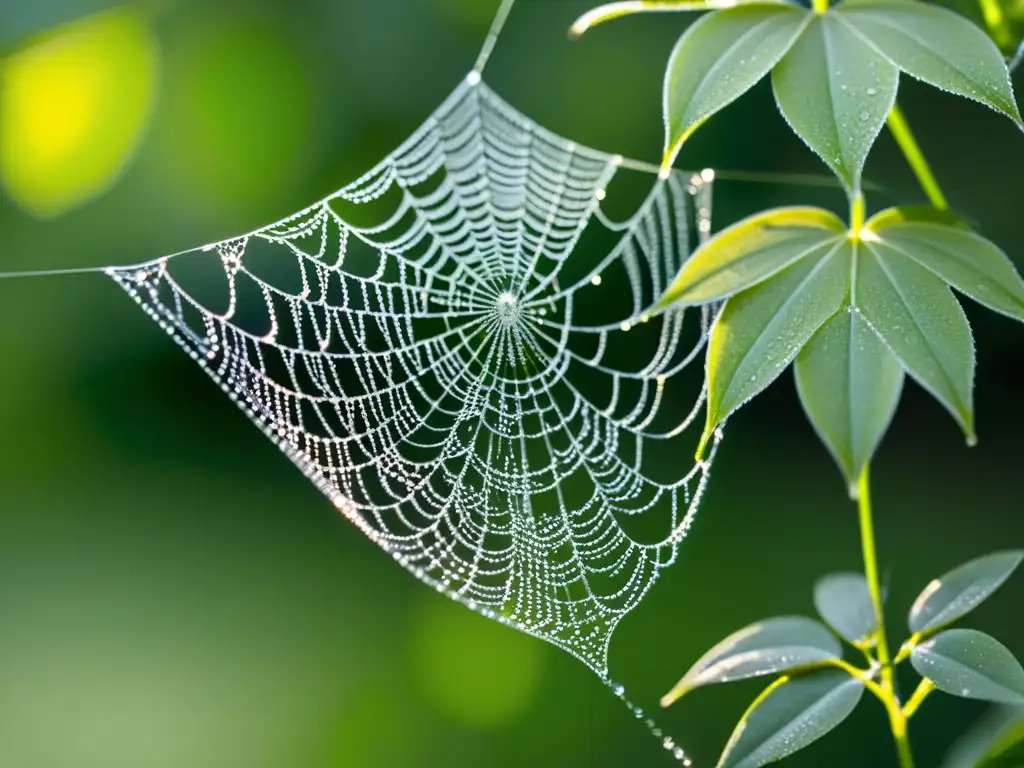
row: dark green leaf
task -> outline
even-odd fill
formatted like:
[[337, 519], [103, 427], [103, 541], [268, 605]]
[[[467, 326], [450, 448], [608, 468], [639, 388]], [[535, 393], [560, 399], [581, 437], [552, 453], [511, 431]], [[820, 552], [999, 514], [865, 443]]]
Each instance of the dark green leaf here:
[[956, 742], [942, 763], [942, 768], [1019, 768], [1024, 765], [1024, 706], [1001, 706], [993, 708], [966, 734]]
[[956, 289], [985, 306], [1024, 322], [1024, 282], [1006, 255], [990, 241], [962, 228], [921, 221], [893, 222], [891, 217], [879, 215], [869, 221], [867, 239], [877, 237], [880, 244], [872, 247], [889, 247], [913, 259], [933, 272]]
[[790, 47], [811, 17], [811, 12], [795, 6], [774, 3], [744, 5], [714, 12], [701, 18], [685, 31], [671, 54], [664, 81], [664, 113], [666, 129], [665, 167], [670, 166], [683, 143], [706, 119], [739, 97], [766, 75]]
[[705, 685], [749, 678], [805, 667], [841, 657], [842, 649], [834, 635], [820, 623], [804, 617], [777, 617], [753, 624], [732, 634], [717, 644], [699, 659], [668, 694], [661, 699], [661, 705], [666, 706], [695, 688]]
[[895, 101], [898, 82], [898, 69], [868, 44], [849, 27], [831, 14], [817, 15], [772, 71], [772, 84], [779, 109], [791, 127], [825, 162], [849, 189], [859, 189], [864, 162]]
[[873, 240], [859, 248], [853, 301], [871, 327], [877, 332], [911, 375], [942, 402], [960, 423], [969, 440], [974, 438], [973, 409], [974, 349], [970, 327], [960, 305], [942, 280], [914, 260]]
[[914, 647], [909, 658], [918, 673], [930, 680], [941, 690], [965, 698], [980, 699], [1016, 705], [1024, 703], [1024, 669], [1005, 646], [984, 633], [966, 629], [953, 629], [941, 632], [929, 640]]
[[847, 239], [836, 245], [826, 244], [767, 280], [728, 299], [714, 327], [708, 347], [707, 364], [709, 393], [706, 434], [739, 407], [769, 384], [781, 373], [820, 326], [839, 309], [846, 297], [852, 250]]
[[699, 304], [724, 298], [761, 282], [804, 256], [816, 251], [825, 242], [834, 242], [845, 235], [846, 227], [835, 215], [821, 209], [808, 207], [792, 207], [770, 210], [745, 219], [724, 230], [696, 251], [670, 285], [659, 305], [664, 307], [674, 303]]
[[790, 678], [784, 677], [774, 683], [756, 700], [735, 729], [718, 764], [718, 768], [756, 768], [779, 760], [809, 745], [829, 732], [847, 718], [859, 702], [864, 690], [864, 683], [842, 671], [826, 670]]
[[915, 600], [910, 612], [908, 622], [911, 631], [916, 634], [933, 631], [954, 622], [971, 611], [985, 600], [1003, 584], [1024, 559], [1024, 552], [1018, 550], [994, 553], [968, 562], [932, 581]]
[[936, 87], [979, 101], [1008, 116], [1020, 126], [1021, 122], [1004, 59], [988, 35], [964, 17], [939, 6], [908, 0], [847, 0], [831, 13], [847, 23], [901, 70]]
[[873, 636], [877, 628], [877, 623], [873, 605], [865, 577], [858, 573], [837, 573], [825, 576], [815, 584], [814, 601], [816, 609], [829, 625], [846, 640], [859, 647], [869, 647], [874, 644]]
[[851, 488], [876, 449], [892, 418], [901, 394], [904, 375], [900, 364], [874, 331], [869, 328], [862, 318], [847, 307], [841, 310], [820, 329], [798, 355], [794, 367], [798, 391], [802, 405], [813, 426], [836, 460]]

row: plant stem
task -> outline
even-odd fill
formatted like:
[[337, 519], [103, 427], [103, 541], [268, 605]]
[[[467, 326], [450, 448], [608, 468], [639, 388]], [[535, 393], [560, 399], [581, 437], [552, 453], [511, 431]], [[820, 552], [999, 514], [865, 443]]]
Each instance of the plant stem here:
[[898, 104], [894, 103], [887, 120], [888, 128], [902, 151], [925, 193], [934, 207], [941, 210], [947, 210], [949, 206], [944, 195], [929, 166]]
[[870, 491], [870, 467], [866, 464], [858, 481], [858, 506], [865, 575], [876, 618], [877, 627], [876, 638], [877, 659], [880, 665], [881, 687], [884, 694], [882, 700], [888, 714], [901, 768], [915, 768], [907, 731], [907, 721], [896, 694], [894, 669], [889, 650], [885, 626], [882, 593], [878, 570]]
[[935, 689], [935, 684], [926, 678], [921, 680], [920, 684], [903, 708], [904, 717], [909, 720], [917, 711], [923, 702]]
[[812, 10], [817, 14], [822, 14], [827, 12], [829, 8], [829, 0], [812, 0]]

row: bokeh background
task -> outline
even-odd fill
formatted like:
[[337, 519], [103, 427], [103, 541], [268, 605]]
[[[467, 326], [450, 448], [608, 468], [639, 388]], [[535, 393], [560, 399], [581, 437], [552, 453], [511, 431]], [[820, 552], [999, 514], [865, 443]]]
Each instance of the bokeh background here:
[[[109, 281], [89, 276], [0, 281], [0, 766], [14, 768], [145, 767], [666, 766], [670, 758], [593, 674], [557, 649], [490, 623], [422, 586], [354, 530], [165, 336]], [[163, 0], [115, 5], [106, 0], [34, 0], [0, 4], [0, 271], [131, 263], [255, 228], [307, 204], [361, 174], [415, 128], [470, 69], [497, 0]], [[652, 705], [702, 651], [729, 632], [766, 615], [812, 612], [811, 583], [823, 572], [859, 567], [856, 519], [838, 472], [802, 417], [789, 374], [731, 421], [700, 516], [677, 564], [619, 627], [610, 652], [615, 677], [641, 705]], [[972, 556], [1024, 543], [1022, 500], [1024, 329], [968, 305], [978, 345], [978, 447], [970, 450], [942, 408], [912, 384], [875, 464], [877, 522], [894, 632], [901, 632], [906, 607], [930, 578]], [[543, 125], [583, 143], [653, 161], [661, 154], [660, 79], [670, 48], [690, 19], [677, 15], [637, 17], [603, 27], [572, 43], [564, 32], [589, 0], [519, 0], [487, 71], [492, 88]], [[1024, 266], [1021, 226], [1024, 141], [1009, 120], [903, 78], [901, 101], [954, 206]], [[679, 161], [687, 167], [820, 174], [824, 169], [783, 124], [765, 83], [700, 130]], [[704, 767], [711, 764], [761, 681], [701, 690], [660, 715], [660, 721]], [[881, 707], [869, 699], [834, 735], [790, 760], [792, 767], [894, 765]], [[721, 181], [715, 187], [716, 228], [769, 205], [817, 202], [843, 212], [844, 197], [828, 187]], [[936, 694], [912, 725], [920, 766], [936, 766], [951, 742], [985, 707]], [[871, 207], [922, 199], [894, 144], [883, 133], [867, 165]], [[1024, 653], [1024, 579], [1021, 575], [968, 620]]]

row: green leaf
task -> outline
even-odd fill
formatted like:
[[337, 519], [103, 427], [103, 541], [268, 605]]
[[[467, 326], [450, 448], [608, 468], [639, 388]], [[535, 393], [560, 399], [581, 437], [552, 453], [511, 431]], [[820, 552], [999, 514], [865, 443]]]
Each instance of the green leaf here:
[[957, 696], [1017, 705], [1024, 704], [1024, 669], [1007, 648], [993, 638], [979, 631], [966, 629], [954, 629], [941, 632], [926, 642], [915, 646], [910, 655], [911, 662], [919, 674], [933, 682], [938, 689]]
[[756, 768], [779, 760], [807, 746], [831, 731], [849, 716], [859, 702], [864, 690], [864, 683], [842, 671], [826, 670], [790, 678], [784, 676], [769, 686], [747, 711], [734, 731], [718, 764], [718, 768]]
[[962, 16], [939, 6], [907, 0], [847, 0], [830, 13], [845, 22], [901, 70], [936, 87], [979, 101], [1004, 114], [1021, 126], [1021, 117], [1015, 102], [1006, 65], [998, 49], [986, 33]]
[[714, 646], [698, 660], [675, 686], [661, 700], [661, 706], [667, 706], [690, 691], [700, 686], [750, 678], [813, 665], [841, 657], [842, 649], [835, 637], [826, 627], [814, 620], [802, 617], [776, 617], [753, 624], [732, 634]]
[[849, 189], [859, 189], [862, 170], [869, 151], [885, 122], [896, 97], [898, 78], [898, 69], [833, 14], [817, 15], [772, 72], [772, 84], [779, 109], [791, 127], [804, 142], [825, 161]]
[[685, 31], [671, 54], [664, 81], [664, 114], [666, 129], [666, 147], [663, 167], [670, 167], [685, 140], [709, 117], [739, 97], [767, 74], [794, 42], [811, 17], [809, 10], [790, 5], [765, 3], [744, 5], [714, 12], [701, 18]]
[[924, 223], [939, 224], [957, 228], [969, 230], [970, 226], [962, 217], [952, 211], [939, 209], [929, 206], [918, 206], [909, 205], [894, 207], [878, 212], [865, 224], [865, 229], [877, 233], [886, 228], [906, 224], [919, 224]]
[[989, 308], [1024, 322], [1024, 281], [1006, 255], [994, 244], [974, 233], [961, 228], [923, 221], [894, 222], [892, 217], [881, 214], [869, 221], [866, 228], [879, 242], [872, 247], [890, 248], [914, 260], [934, 273], [962, 293]]
[[624, 0], [605, 4], [588, 11], [577, 19], [569, 29], [570, 38], [577, 38], [596, 25], [624, 16], [650, 12], [689, 12], [731, 8], [740, 4], [765, 4], [773, 0]]
[[849, 241], [844, 239], [837, 244], [827, 243], [817, 247], [813, 253], [786, 268], [771, 278], [728, 299], [715, 324], [707, 351], [708, 401], [706, 435], [739, 407], [766, 387], [781, 373], [820, 326], [839, 309], [847, 293], [851, 253]]
[[864, 648], [874, 645], [874, 635], [877, 629], [877, 620], [865, 577], [858, 573], [838, 573], [825, 576], [814, 585], [814, 601], [816, 609], [822, 617], [836, 632], [853, 645]]
[[909, 373], [947, 407], [961, 425], [969, 440], [974, 440], [973, 408], [974, 348], [970, 327], [960, 305], [942, 280], [915, 261], [872, 240], [865, 240], [858, 253], [853, 302], [869, 325], [877, 332]]
[[670, 285], [658, 306], [663, 307], [676, 303], [698, 304], [725, 298], [762, 281], [815, 250], [824, 243], [834, 241], [845, 235], [846, 227], [836, 216], [819, 208], [807, 207], [791, 207], [770, 210], [744, 219], [721, 232], [694, 253]]
[[901, 394], [904, 376], [900, 363], [860, 316], [847, 308], [841, 310], [820, 329], [798, 355], [794, 367], [798, 393], [804, 409], [819, 436], [829, 449], [850, 486], [854, 487], [865, 465], [871, 458], [893, 417]]
[[915, 600], [909, 614], [908, 622], [911, 632], [917, 634], [930, 632], [952, 623], [976, 608], [1004, 583], [1024, 559], [1024, 551], [1017, 550], [995, 553], [972, 560], [930, 582]]
[[966, 734], [955, 743], [943, 761], [942, 768], [1018, 768], [1024, 764], [1024, 706], [1001, 706], [993, 708]]

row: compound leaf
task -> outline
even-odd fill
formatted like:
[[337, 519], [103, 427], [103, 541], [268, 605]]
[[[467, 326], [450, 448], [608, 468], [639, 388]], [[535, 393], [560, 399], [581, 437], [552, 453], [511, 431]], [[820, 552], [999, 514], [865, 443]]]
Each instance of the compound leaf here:
[[865, 160], [895, 101], [898, 83], [898, 69], [832, 13], [815, 17], [771, 73], [777, 106], [793, 130], [837, 175], [849, 189], [858, 189]]
[[808, 207], [790, 207], [770, 210], [740, 221], [721, 232], [694, 253], [670, 285], [660, 303], [662, 307], [672, 304], [698, 304], [725, 298], [765, 280], [801, 258], [817, 251], [819, 246], [844, 236], [847, 228], [834, 214], [818, 208]]
[[939, 399], [960, 423], [969, 440], [974, 438], [973, 409], [974, 348], [970, 327], [960, 305], [942, 280], [917, 262], [881, 242], [872, 240], [864, 240], [864, 247], [859, 248], [853, 304], [901, 362], [906, 371]]
[[933, 4], [906, 0], [847, 0], [830, 13], [845, 22], [901, 70], [938, 88], [979, 101], [1009, 117], [1021, 127], [1021, 117], [1015, 102], [1007, 67], [998, 49], [988, 35], [963, 16]]
[[1017, 550], [990, 554], [970, 561], [931, 581], [915, 600], [910, 611], [908, 621], [910, 630], [916, 634], [930, 632], [952, 623], [976, 608], [1004, 583], [1024, 559], [1024, 551]]
[[707, 366], [709, 395], [705, 436], [734, 411], [762, 390], [780, 374], [819, 327], [840, 308], [847, 294], [852, 250], [849, 241], [845, 239], [836, 244], [827, 243], [767, 280], [728, 299], [715, 324], [708, 347]]
[[778, 761], [812, 743], [832, 730], [850, 715], [860, 701], [865, 684], [843, 671], [825, 670], [794, 677], [783, 677], [767, 688], [748, 710], [734, 731], [718, 764], [718, 768], [755, 768]]
[[743, 94], [768, 73], [794, 42], [812, 16], [810, 11], [796, 6], [776, 3], [746, 4], [705, 15], [686, 30], [671, 54], [664, 81], [664, 116], [666, 128], [666, 146], [663, 166], [670, 167], [683, 143], [704, 121]]
[[[800, 352], [794, 366], [798, 393], [805, 412], [819, 436], [831, 452], [849, 484], [853, 486], [876, 449], [891, 421], [900, 398], [904, 377], [900, 363], [863, 319], [847, 307], [841, 310], [823, 325]], [[853, 642], [859, 638], [852, 638], [830, 621], [840, 634]]]
[[693, 689], [705, 685], [750, 678], [810, 666], [841, 657], [842, 649], [834, 635], [819, 622], [803, 617], [776, 617], [753, 624], [732, 634], [714, 646], [693, 665], [671, 691], [661, 699], [661, 706], [667, 706]]
[[817, 611], [828, 624], [847, 641], [859, 647], [869, 647], [874, 644], [874, 635], [877, 629], [877, 622], [866, 579], [861, 573], [838, 573], [825, 576], [814, 585], [814, 602]]
[[993, 638], [979, 631], [966, 629], [954, 629], [941, 632], [929, 640], [914, 647], [910, 656], [911, 662], [919, 674], [933, 682], [938, 689], [957, 696], [1017, 705], [1024, 704], [1024, 669], [1007, 648]]
[[866, 228], [880, 243], [913, 259], [937, 275], [957, 290], [989, 308], [1024, 322], [1024, 281], [1006, 255], [990, 241], [962, 227], [917, 218], [898, 220], [888, 210], [870, 219]]

